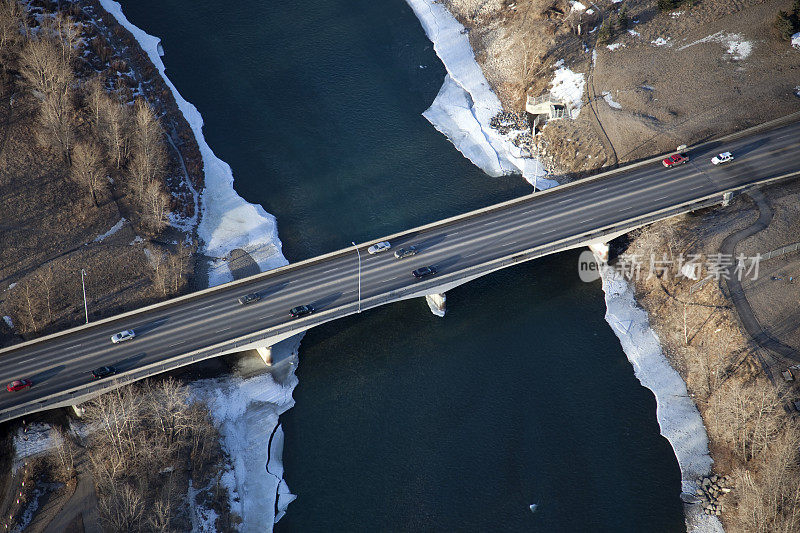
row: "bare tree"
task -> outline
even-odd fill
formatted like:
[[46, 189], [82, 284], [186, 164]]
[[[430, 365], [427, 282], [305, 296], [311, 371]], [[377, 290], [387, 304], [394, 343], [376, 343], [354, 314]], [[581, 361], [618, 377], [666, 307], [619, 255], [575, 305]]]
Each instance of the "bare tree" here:
[[40, 290], [39, 292], [44, 296], [46, 305], [49, 323], [53, 323], [52, 302], [52, 295], [54, 287], [54, 272], [52, 263], [49, 263], [39, 271], [36, 276], [36, 280]]
[[129, 136], [131, 129], [130, 112], [127, 106], [118, 100], [116, 95], [109, 94], [104, 91], [98, 94], [99, 116], [96, 126], [100, 137], [110, 157], [114, 161], [115, 167], [119, 169], [128, 156], [129, 144]]
[[138, 194], [143, 195], [149, 184], [155, 181], [161, 181], [166, 173], [168, 161], [167, 153], [164, 144], [164, 136], [157, 119], [148, 104], [143, 99], [138, 99], [134, 107], [133, 120], [133, 153], [129, 170], [133, 184]]
[[44, 95], [58, 94], [64, 97], [72, 83], [74, 77], [71, 69], [63, 59], [58, 46], [52, 39], [43, 36], [29, 40], [26, 44], [21, 54], [21, 60], [20, 71], [25, 81], [36, 91]]
[[55, 444], [53, 461], [58, 478], [62, 481], [67, 481], [75, 476], [75, 462], [76, 446], [69, 434], [60, 427], [54, 425], [53, 430], [54, 442]]
[[95, 206], [99, 206], [97, 195], [98, 188], [104, 183], [105, 170], [102, 165], [100, 147], [91, 141], [80, 143], [75, 147], [72, 159], [71, 176], [74, 181], [87, 188], [88, 193]]
[[112, 485], [108, 486], [109, 494], [98, 499], [98, 504], [101, 521], [107, 530], [117, 532], [140, 531], [145, 508], [142, 494], [135, 490], [127, 482], [120, 485]]
[[60, 95], [52, 94], [46, 96], [42, 103], [40, 118], [43, 129], [38, 134], [38, 141], [45, 146], [53, 146], [59, 150], [66, 164], [71, 164], [71, 152], [75, 137], [74, 122], [74, 109], [71, 98], [62, 99]]
[[152, 181], [146, 185], [143, 196], [143, 218], [146, 226], [148, 226], [153, 233], [157, 234], [166, 226], [169, 202], [169, 197], [162, 182]]
[[25, 23], [25, 10], [17, 0], [0, 0], [0, 58], [4, 63], [17, 54], [22, 42], [22, 28]]

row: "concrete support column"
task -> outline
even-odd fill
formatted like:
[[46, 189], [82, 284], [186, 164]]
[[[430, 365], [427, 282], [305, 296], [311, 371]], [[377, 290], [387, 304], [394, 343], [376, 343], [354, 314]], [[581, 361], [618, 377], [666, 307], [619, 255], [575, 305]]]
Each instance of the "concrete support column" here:
[[608, 243], [594, 243], [589, 245], [589, 249], [595, 256], [597, 258], [604, 263], [608, 261], [609, 257], [609, 247]]
[[85, 411], [85, 409], [79, 405], [71, 405], [70, 407], [75, 417], [79, 418], [79, 419], [83, 418]]
[[730, 192], [725, 192], [724, 194], [723, 192], [723, 197], [722, 206], [728, 206], [730, 203], [732, 197], [732, 193]]
[[267, 366], [272, 366], [272, 346], [266, 347], [259, 347], [255, 349], [259, 355]]
[[426, 295], [426, 301], [430, 309], [433, 314], [440, 317], [444, 317], [446, 312], [446, 296], [444, 292], [440, 294], [436, 293], [432, 294]]

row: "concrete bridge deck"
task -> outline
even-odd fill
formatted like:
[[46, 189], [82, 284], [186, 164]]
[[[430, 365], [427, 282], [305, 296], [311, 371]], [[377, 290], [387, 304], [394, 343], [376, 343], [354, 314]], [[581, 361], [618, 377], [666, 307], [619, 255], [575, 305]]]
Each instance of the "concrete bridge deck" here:
[[[399, 300], [438, 293], [504, 267], [552, 253], [607, 240], [648, 223], [722, 201], [723, 193], [800, 175], [800, 122], [771, 129], [763, 128], [691, 149], [691, 163], [667, 170], [655, 159], [386, 237], [395, 248], [415, 244], [420, 251], [419, 255], [397, 261], [390, 252], [373, 256], [365, 254], [368, 243], [362, 244], [362, 310]], [[211, 357], [270, 345], [321, 323], [355, 313], [358, 307], [357, 254], [351, 247], [197, 293], [0, 350], [0, 384], [21, 378], [32, 378], [35, 386], [19, 393], [0, 392], [0, 422], [42, 410], [79, 403], [111, 388]], [[113, 365], [121, 371], [115, 378], [92, 382], [89, 371], [102, 365]], [[287, 310], [299, 304], [312, 304], [319, 312], [304, 318], [291, 320]], [[138, 334], [135, 340], [113, 346], [109, 336], [125, 329], [134, 329]], [[431, 264], [439, 270], [435, 277], [416, 281], [410, 271]], [[721, 151], [732, 151], [736, 158], [729, 164], [713, 166], [710, 157]], [[262, 301], [242, 307], [236, 297], [258, 291]]]

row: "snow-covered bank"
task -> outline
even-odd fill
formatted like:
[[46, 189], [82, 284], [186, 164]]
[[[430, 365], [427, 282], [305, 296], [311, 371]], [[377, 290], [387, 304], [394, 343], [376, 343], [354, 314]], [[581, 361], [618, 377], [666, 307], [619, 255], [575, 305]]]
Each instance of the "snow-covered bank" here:
[[534, 159], [522, 157], [522, 151], [507, 137], [490, 127], [490, 119], [502, 110], [502, 105], [490, 86], [475, 58], [464, 28], [443, 5], [432, 0], [406, 0], [420, 21], [438, 56], [443, 63], [448, 73], [438, 94], [431, 106], [423, 114], [433, 125], [449, 139], [462, 154], [488, 174], [494, 176], [512, 173], [521, 173], [527, 181], [541, 188], [553, 187], [557, 182], [543, 178], [545, 171], [542, 165]]
[[[638, 380], [655, 394], [657, 405], [656, 414], [661, 433], [671, 444], [679, 464], [682, 478], [682, 490], [693, 495], [697, 488], [696, 479], [709, 473], [713, 462], [708, 451], [708, 439], [701, 415], [689, 395], [685, 384], [678, 372], [673, 368], [663, 353], [656, 333], [650, 328], [647, 313], [635, 303], [632, 285], [618, 272], [606, 266], [601, 271], [607, 309], [606, 319], [617, 336]], [[721, 522], [717, 518], [697, 512], [699, 506], [687, 509], [687, 524], [692, 533], [723, 532]]]
[[201, 206], [202, 215], [198, 228], [198, 235], [203, 241], [204, 254], [217, 259], [213, 262], [208, 285], [213, 286], [233, 279], [223, 259], [231, 250], [239, 248], [250, 253], [263, 271], [288, 264], [282, 253], [275, 217], [264, 210], [260, 205], [248, 203], [236, 193], [233, 187], [233, 174], [229, 165], [215, 156], [205, 140], [202, 131], [203, 119], [196, 107], [184, 99], [165, 73], [160, 39], [145, 32], [128, 21], [122, 11], [120, 4], [112, 0], [100, 0], [101, 5], [124, 27], [133, 34], [170, 89], [179, 108], [191, 127], [203, 158], [205, 178], [205, 188], [202, 193]]
[[[280, 462], [283, 440], [277, 416], [294, 405], [291, 395], [296, 383], [292, 366], [289, 378], [282, 384], [277, 384], [268, 373], [251, 379], [223, 378], [198, 384], [198, 392], [212, 407], [223, 438], [223, 445], [230, 455], [234, 469], [226, 481], [231, 497], [231, 508], [243, 516], [242, 531], [269, 531], [293, 497], [282, 479], [283, 468]], [[202, 132], [203, 120], [198, 110], [183, 98], [165, 73], [160, 39], [148, 34], [128, 21], [118, 3], [112, 0], [100, 0], [101, 5], [124, 27], [133, 34], [172, 92], [178, 106], [191, 127], [203, 158], [205, 185], [201, 198], [201, 218], [197, 230], [203, 242], [203, 252], [212, 259], [209, 271], [209, 286], [231, 281], [233, 277], [224, 259], [233, 249], [242, 249], [250, 254], [263, 271], [288, 264], [282, 253], [275, 217], [268, 213], [259, 205], [248, 203], [234, 191], [232, 170], [228, 164], [216, 157], [206, 142]], [[281, 351], [295, 352], [300, 338], [282, 343]], [[284, 358], [285, 354], [275, 354], [277, 360]], [[271, 440], [261, 437], [276, 434]], [[276, 499], [280, 509], [276, 516]]]

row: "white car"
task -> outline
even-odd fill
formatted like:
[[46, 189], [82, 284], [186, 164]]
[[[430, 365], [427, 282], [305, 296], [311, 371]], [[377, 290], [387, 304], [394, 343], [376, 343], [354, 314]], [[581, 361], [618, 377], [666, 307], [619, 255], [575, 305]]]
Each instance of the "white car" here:
[[382, 241], [375, 244], [376, 245], [370, 246], [367, 250], [369, 254], [376, 254], [390, 249], [391, 247], [390, 243], [386, 241]]
[[712, 158], [712, 164], [717, 165], [727, 162], [731, 161], [734, 159], [733, 155], [729, 152], [723, 152]]
[[127, 330], [114, 334], [111, 338], [112, 343], [118, 343], [129, 340], [133, 339], [135, 336], [135, 332], [132, 330]]

